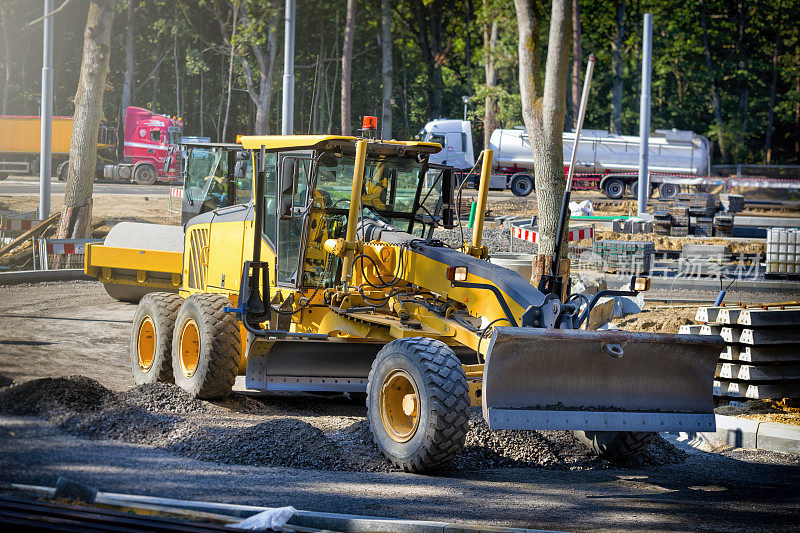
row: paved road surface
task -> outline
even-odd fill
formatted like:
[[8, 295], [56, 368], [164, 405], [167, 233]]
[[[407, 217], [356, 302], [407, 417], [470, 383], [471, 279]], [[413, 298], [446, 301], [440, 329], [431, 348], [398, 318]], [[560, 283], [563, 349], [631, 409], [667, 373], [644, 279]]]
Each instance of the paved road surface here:
[[[162, 195], [168, 195], [170, 187], [169, 184], [164, 184], [160, 183], [152, 186], [142, 186], [137, 184], [127, 183], [108, 183], [96, 182], [94, 185], [94, 193], [104, 194]], [[15, 176], [6, 180], [0, 181], [0, 195], [27, 195], [39, 193], [39, 184], [38, 177], [19, 177]], [[60, 182], [54, 177], [51, 184], [51, 194], [56, 195], [63, 195], [65, 190], [65, 182]]]

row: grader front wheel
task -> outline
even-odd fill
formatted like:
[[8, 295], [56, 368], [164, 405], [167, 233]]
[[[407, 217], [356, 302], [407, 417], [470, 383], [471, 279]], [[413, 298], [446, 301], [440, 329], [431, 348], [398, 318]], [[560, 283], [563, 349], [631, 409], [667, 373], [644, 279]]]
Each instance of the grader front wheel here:
[[656, 437], [657, 433], [651, 432], [600, 431], [573, 431], [573, 436], [586, 447], [594, 452], [601, 458], [613, 461], [620, 461], [633, 458], [644, 452], [649, 445]]
[[175, 384], [196, 397], [206, 399], [222, 398], [229, 394], [234, 384], [238, 369], [241, 355], [240, 335], [238, 325], [232, 314], [225, 312], [224, 307], [230, 304], [230, 300], [222, 294], [196, 294], [188, 297], [180, 308], [175, 324], [172, 346], [172, 365]]
[[171, 351], [173, 331], [177, 314], [183, 300], [178, 294], [166, 293], [149, 293], [141, 299], [134, 317], [131, 338], [130, 352], [131, 356], [131, 368], [134, 381], [137, 385], [160, 382], [173, 382], [172, 361]]
[[396, 466], [406, 471], [419, 471], [438, 468], [450, 462], [463, 448], [468, 427], [469, 413], [468, 384], [460, 362], [450, 348], [440, 341], [422, 337], [393, 340], [378, 353], [370, 371], [367, 392], [368, 418], [375, 442], [383, 454]]

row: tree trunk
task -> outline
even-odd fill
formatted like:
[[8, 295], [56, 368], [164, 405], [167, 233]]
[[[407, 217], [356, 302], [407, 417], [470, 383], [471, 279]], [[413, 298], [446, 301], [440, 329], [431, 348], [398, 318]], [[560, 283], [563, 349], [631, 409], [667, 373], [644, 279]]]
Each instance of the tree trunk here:
[[10, 49], [8, 36], [7, 17], [4, 9], [0, 8], [0, 26], [2, 27], [3, 37], [4, 64], [5, 72], [3, 82], [2, 102], [0, 114], [6, 115], [7, 111], [8, 90], [10, 79]]
[[[539, 39], [540, 14], [537, 0], [515, 0], [519, 35], [520, 86], [522, 99], [523, 117], [531, 143], [533, 151], [536, 192], [539, 212], [539, 232], [538, 255], [552, 255], [556, 247], [555, 240], [562, 196], [565, 188], [562, 136], [566, 106], [566, 83], [569, 66], [571, 27], [571, 0], [553, 0], [552, 4], [544, 86], [540, 76], [541, 49]], [[567, 231], [561, 244], [563, 253], [566, 258]]]
[[385, 140], [392, 139], [392, 101], [393, 59], [392, 55], [393, 51], [393, 46], [391, 27], [391, 0], [381, 0], [382, 48], [382, 76], [383, 92], [382, 101], [381, 138]]
[[727, 146], [725, 136], [724, 125], [722, 119], [719, 95], [715, 80], [715, 76], [712, 58], [709, 45], [707, 19], [705, 9], [705, 0], [700, 0], [700, 17], [703, 36], [704, 56], [707, 70], [708, 70], [711, 82], [711, 101], [717, 132], [719, 148], [723, 163], [728, 162]]
[[770, 91], [768, 109], [768, 122], [766, 130], [766, 134], [764, 152], [764, 163], [768, 165], [771, 164], [772, 154], [772, 148], [771, 144], [772, 140], [774, 124], [774, 110], [776, 98], [778, 75], [779, 52], [781, 41], [782, 17], [782, 2], [779, 2], [777, 13], [778, 21], [775, 37], [772, 60], [772, 68], [770, 84]]
[[230, 44], [229, 64], [227, 86], [227, 98], [223, 126], [221, 142], [226, 142], [227, 136], [227, 130], [229, 118], [230, 105], [232, 89], [232, 74], [235, 49], [234, 40], [238, 24], [238, 6], [233, 7], [233, 23], [231, 31], [231, 36], [229, 40]]
[[582, 68], [582, 32], [580, 14], [580, 0], [572, 0], [572, 53], [571, 94], [572, 109], [573, 109], [571, 120], [573, 129], [577, 127], [577, 123], [578, 115], [577, 110], [580, 102], [581, 94], [581, 88], [580, 84]]
[[351, 84], [352, 64], [354, 33], [355, 30], [356, 0], [347, 0], [347, 4], [345, 29], [342, 58], [341, 99], [341, 131], [342, 135], [350, 135], [352, 126], [351, 122]]
[[444, 36], [444, 25], [443, 20], [448, 16], [445, 12], [445, 3], [441, 0], [434, 0], [427, 4], [422, 0], [417, 0], [415, 6], [415, 13], [417, 37], [426, 66], [428, 78], [427, 92], [428, 98], [428, 120], [442, 118], [442, 98], [443, 86], [442, 67], [446, 59], [445, 52], [442, 48]]
[[118, 132], [118, 146], [117, 148], [118, 156], [122, 153], [122, 149], [124, 138], [124, 122], [127, 108], [132, 104], [132, 98], [135, 68], [134, 41], [135, 33], [134, 18], [135, 0], [128, 0], [127, 7], [125, 54], [126, 68], [123, 83], [117, 132]]
[[[610, 131], [613, 133], [621, 133], [621, 120], [623, 100], [623, 70], [622, 51], [624, 44], [625, 34], [626, 0], [616, 0], [616, 21], [614, 35], [611, 45], [612, 49], [612, 109], [610, 125]], [[575, 72], [573, 72], [573, 99], [575, 99], [575, 94], [578, 94], [576, 102], [580, 100], [580, 93], [575, 93], [575, 89], [580, 83], [580, 72], [578, 72], [576, 82]]]
[[176, 105], [175, 112], [177, 116], [182, 116], [181, 108], [180, 93], [180, 78], [178, 64], [179, 60], [178, 58], [177, 35], [176, 31], [173, 35], [173, 54], [174, 60]]
[[109, 71], [110, 41], [113, 20], [115, 12], [115, 0], [94, 0], [90, 3], [84, 37], [84, 45], [81, 71], [76, 95], [64, 206], [57, 233], [57, 238], [86, 238], [91, 219], [91, 197], [96, 168], [98, 131], [103, 111], [103, 97], [107, 75]]
[[[484, 46], [486, 58], [485, 69], [487, 92], [485, 100], [484, 131], [484, 149], [488, 149], [491, 135], [496, 126], [496, 110], [497, 104], [494, 91], [497, 85], [497, 72], [495, 62], [495, 52], [498, 35], [498, 21], [494, 16], [491, 25], [484, 25]], [[486, 8], [486, 1], [483, 6]]]

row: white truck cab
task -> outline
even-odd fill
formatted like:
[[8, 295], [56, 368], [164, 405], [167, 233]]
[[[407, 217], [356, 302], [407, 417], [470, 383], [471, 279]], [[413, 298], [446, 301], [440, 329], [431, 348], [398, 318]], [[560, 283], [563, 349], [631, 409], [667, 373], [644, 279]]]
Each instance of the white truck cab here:
[[439, 143], [443, 146], [443, 150], [436, 154], [432, 154], [429, 159], [430, 163], [442, 164], [451, 166], [458, 170], [469, 170], [475, 165], [475, 157], [472, 140], [471, 123], [467, 121], [451, 119], [436, 119], [426, 124], [419, 134], [420, 140]]

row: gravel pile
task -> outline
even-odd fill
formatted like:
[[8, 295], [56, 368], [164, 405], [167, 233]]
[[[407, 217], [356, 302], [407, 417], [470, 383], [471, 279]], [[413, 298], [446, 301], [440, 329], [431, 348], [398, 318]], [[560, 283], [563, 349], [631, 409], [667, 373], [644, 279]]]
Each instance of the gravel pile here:
[[[305, 399], [269, 399], [266, 404], [236, 394], [215, 406], [192, 398], [175, 386], [164, 384], [141, 386], [117, 395], [88, 377], [40, 379], [0, 389], [0, 414], [45, 417], [71, 435], [91, 439], [112, 439], [130, 443], [150, 445], [189, 458], [226, 464], [240, 464], [311, 469], [385, 472], [395, 470], [382, 456], [375, 445], [362, 407], [345, 402]], [[449, 470], [468, 471], [490, 468], [541, 467], [580, 469], [606, 468], [608, 463], [596, 457], [575, 441], [568, 431], [490, 431], [478, 411], [473, 411], [464, 451], [450, 465]], [[631, 461], [630, 466], [657, 465], [682, 461], [687, 456], [659, 437], [643, 455]]]
[[200, 460], [231, 464], [240, 464], [268, 466], [280, 466], [304, 469], [339, 470], [343, 464], [339, 451], [335, 445], [322, 431], [308, 423], [294, 418], [277, 418], [242, 429], [234, 429], [206, 431], [168, 447], [169, 451]]
[[570, 431], [513, 431], [509, 430], [491, 431], [485, 421], [479, 413], [475, 412], [471, 419], [464, 450], [451, 465], [456, 470], [470, 470], [478, 468], [517, 467], [546, 467], [595, 468], [602, 465], [602, 461], [592, 454], [582, 445], [574, 440]]
[[141, 385], [118, 395], [120, 401], [143, 408], [148, 411], [153, 412], [187, 413], [198, 412], [206, 412], [210, 410], [209, 404], [193, 397], [173, 384], [161, 383]]
[[9, 386], [13, 384], [13, 379], [5, 375], [1, 374], [0, 375], [0, 387], [5, 387]]
[[0, 412], [10, 415], [25, 416], [45, 416], [65, 411], [91, 411], [99, 408], [104, 401], [113, 398], [114, 394], [94, 380], [81, 376], [71, 376], [64, 378], [46, 378], [34, 380], [6, 387], [0, 390]]
[[[509, 229], [499, 228], [485, 227], [482, 236], [482, 244], [487, 247], [489, 253], [504, 252], [508, 252], [511, 247], [511, 233]], [[438, 229], [434, 231], [433, 237], [451, 246], [460, 247], [462, 243], [460, 230], [456, 228], [451, 230], [443, 229]], [[525, 241], [515, 238], [514, 247], [514, 253], [535, 253], [536, 249], [536, 244]], [[472, 236], [472, 229], [468, 229], [465, 225], [464, 230], [464, 239], [467, 243], [471, 242]]]

